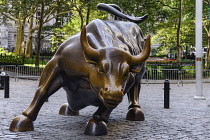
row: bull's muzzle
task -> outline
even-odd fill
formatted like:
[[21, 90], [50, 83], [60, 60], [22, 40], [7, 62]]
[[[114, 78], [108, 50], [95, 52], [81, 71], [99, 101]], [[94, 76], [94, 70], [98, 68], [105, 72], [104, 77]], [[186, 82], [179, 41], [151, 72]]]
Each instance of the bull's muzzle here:
[[113, 89], [115, 90], [108, 88], [103, 88], [105, 89], [101, 89], [99, 92], [99, 96], [101, 101], [103, 101], [104, 105], [108, 108], [113, 108], [117, 107], [117, 106], [121, 101], [122, 103], [122, 101], [124, 94], [124, 90], [122, 89]]

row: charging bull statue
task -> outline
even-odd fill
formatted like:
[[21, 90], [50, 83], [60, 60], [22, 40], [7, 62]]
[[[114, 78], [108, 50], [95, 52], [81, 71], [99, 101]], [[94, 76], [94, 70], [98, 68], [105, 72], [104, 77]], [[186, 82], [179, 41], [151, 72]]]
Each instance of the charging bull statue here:
[[[59, 114], [64, 115], [78, 115], [80, 109], [90, 105], [97, 106], [98, 110], [94, 113], [92, 118], [86, 125], [84, 134], [89, 135], [107, 135], [107, 128], [106, 124], [113, 109], [117, 107], [122, 101], [124, 95], [127, 94], [130, 105], [126, 118], [127, 120], [136, 121], [144, 121], [144, 114], [140, 108], [139, 102], [140, 82], [145, 70], [145, 62], [150, 53], [150, 36], [147, 37], [146, 42], [144, 42], [144, 38], [139, 26], [134, 23], [142, 23], [147, 17], [147, 15], [140, 17], [133, 17], [123, 14], [118, 6], [110, 4], [98, 4], [98, 9], [106, 11], [114, 15], [116, 20], [108, 20], [106, 21], [97, 19], [92, 21], [88, 25], [83, 27], [81, 32], [71, 37], [61, 45], [54, 56], [49, 62], [44, 69], [40, 80], [39, 87], [30, 106], [19, 116], [13, 120], [10, 126], [10, 131], [30, 131], [34, 130], [33, 121], [35, 121], [39, 111], [46, 99], [47, 99], [59, 89], [63, 87], [67, 93], [67, 98], [68, 102], [61, 107]], [[122, 21], [119, 19], [126, 19], [129, 21]]]

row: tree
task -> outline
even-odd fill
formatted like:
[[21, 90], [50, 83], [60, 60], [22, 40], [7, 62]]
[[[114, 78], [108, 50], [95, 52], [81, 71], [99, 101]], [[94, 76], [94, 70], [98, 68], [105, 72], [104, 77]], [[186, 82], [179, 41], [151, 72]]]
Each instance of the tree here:
[[204, 0], [203, 3], [204, 7], [203, 5], [204, 9], [203, 7], [204, 11], [203, 9], [203, 25], [205, 33], [207, 37], [207, 52], [205, 60], [205, 69], [209, 69], [210, 67], [210, 1], [208, 0]]
[[29, 16], [30, 12], [28, 12], [32, 3], [32, 1], [28, 0], [2, 0], [0, 4], [0, 12], [2, 16], [7, 18], [17, 23], [17, 25], [16, 30], [17, 28], [16, 44], [15, 48], [14, 53], [18, 55], [24, 55], [24, 27], [26, 19]]
[[[139, 25], [145, 34], [152, 33], [156, 34], [152, 39], [164, 46], [165, 50], [175, 48], [177, 48], [178, 55], [177, 60], [179, 62], [181, 61], [181, 57], [182, 47], [187, 46], [193, 45], [194, 41], [193, 33], [194, 29], [191, 27], [194, 25], [193, 8], [187, 8], [193, 6], [195, 2], [188, 0], [169, 0], [171, 1], [165, 0], [160, 1], [158, 0], [137, 0], [128, 0], [117, 1], [111, 0], [67, 0], [30, 0], [19, 0], [19, 5], [15, 0], [12, 4], [12, 8], [9, 8], [5, 5], [3, 6], [7, 7], [7, 10], [1, 10], [1, 12], [7, 13], [13, 8], [12, 15], [16, 15], [16, 22], [19, 17], [25, 20], [20, 20], [17, 25], [21, 25], [21, 22], [28, 22], [29, 33], [27, 38], [25, 55], [29, 58], [32, 54], [32, 36], [38, 29], [44, 38], [43, 31], [51, 29], [49, 33], [53, 33], [52, 42], [55, 49], [58, 43], [62, 42], [70, 36], [74, 34], [79, 31], [82, 26], [86, 24], [93, 19], [97, 18], [104, 19], [108, 16], [107, 12], [100, 11], [96, 10], [96, 6], [98, 2], [118, 4], [122, 8], [123, 12], [130, 15], [141, 16], [148, 13], [149, 17], [147, 21]], [[66, 24], [61, 28], [58, 26], [60, 18], [67, 13], [71, 13], [69, 19], [70, 22]], [[52, 19], [56, 19], [55, 23], [52, 27], [45, 26], [45, 23]], [[39, 19], [35, 16], [37, 12], [43, 15], [43, 19], [41, 25]], [[41, 5], [42, 1], [46, 5], [44, 9], [44, 13], [40, 13]], [[27, 7], [23, 10], [17, 13], [18, 10], [14, 10], [16, 5], [16, 9], [24, 6]], [[38, 24], [34, 25], [35, 20]], [[10, 0], [5, 0], [3, 1], [7, 2]], [[39, 38], [40, 41], [43, 38]], [[80, 17], [80, 20], [77, 18]], [[9, 14], [5, 14], [8, 16]], [[25, 15], [24, 17], [21, 15]]]
[[[54, 29], [54, 34], [51, 38], [52, 45], [53, 44], [58, 44], [64, 42], [66, 39], [75, 34], [81, 30], [82, 26], [87, 25], [89, 22], [90, 21], [96, 18], [104, 19], [106, 17], [104, 13], [97, 10], [96, 11], [96, 6], [98, 2], [97, 0], [71, 0], [71, 4], [72, 8], [71, 15], [69, 22], [65, 24], [61, 27], [57, 28]], [[55, 45], [51, 49], [54, 51], [59, 47]], [[102, 2], [101, 0], [100, 2]], [[79, 20], [78, 18], [79, 16]], [[107, 13], [106, 14], [107, 16]]]
[[174, 44], [176, 44], [177, 52], [177, 62], [180, 62], [181, 60], [182, 47], [181, 44], [181, 28], [182, 18], [183, 4], [183, 0], [175, 0], [171, 1], [165, 0], [160, 1], [156, 0], [152, 0], [154, 1], [147, 2], [145, 2], [151, 6], [149, 7], [156, 7], [155, 10], [156, 10], [154, 14], [155, 14], [153, 23], [155, 23], [156, 27], [154, 27], [156, 31], [153, 33], [155, 33], [155, 37], [153, 38], [154, 42], [159, 43], [163, 46], [169, 48], [173, 46], [174, 49]]
[[39, 20], [39, 29], [37, 35], [38, 43], [37, 44], [36, 55], [37, 53], [36, 57], [36, 61], [35, 66], [39, 66], [40, 53], [41, 47], [42, 34], [40, 33], [42, 33], [42, 29], [44, 17], [45, 3], [43, 0], [41, 3], [40, 15]]
[[[54, 0], [56, 1], [48, 0], [39, 0], [37, 4], [37, 8], [33, 8], [36, 9], [32, 15], [33, 19], [36, 19], [37, 23], [34, 27], [33, 24], [35, 22], [31, 22], [29, 23], [33, 25], [28, 26], [33, 28], [29, 28], [29, 35], [27, 42], [29, 42], [26, 47], [29, 51], [25, 51], [29, 53], [25, 55], [31, 58], [32, 51], [31, 53], [32, 47], [32, 39], [31, 37], [33, 33], [37, 30], [39, 31], [38, 36], [37, 51], [37, 55], [39, 58], [39, 55], [41, 47], [39, 41], [41, 41], [44, 37], [43, 33], [42, 35], [42, 29], [40, 28], [50, 29], [49, 33], [50, 32], [52, 35], [53, 31], [52, 29], [58, 26], [58, 21], [60, 21], [60, 17], [63, 17], [61, 16], [71, 12], [71, 2], [70, 2], [66, 0]], [[45, 28], [45, 23], [46, 23], [53, 19], [56, 19], [54, 25], [50, 25], [53, 27], [49, 28]], [[37, 12], [38, 14], [38, 16], [34, 17], [34, 16]], [[44, 10], [40, 10], [43, 8], [42, 5], [46, 5], [44, 6]], [[39, 35], [43, 36], [43, 38], [39, 38], [41, 37]], [[41, 16], [43, 16], [43, 19], [41, 19]], [[37, 63], [36, 61], [37, 65], [38, 65], [38, 62]], [[38, 61], [38, 58], [37, 60]]]
[[[5, 17], [12, 21], [14, 21], [17, 25], [17, 34], [16, 39], [15, 54], [19, 55], [27, 55], [25, 56], [30, 57], [32, 54], [32, 34], [37, 30], [40, 28], [40, 24], [34, 25], [34, 21], [40, 20], [36, 18], [36, 14], [39, 13], [41, 14], [39, 10], [40, 10], [41, 4], [42, 3], [44, 2], [46, 6], [45, 6], [43, 15], [43, 19], [42, 24], [44, 24], [49, 21], [63, 14], [68, 13], [71, 11], [70, 4], [70, 2], [66, 0], [53, 0], [55, 1], [49, 0], [2, 0], [0, 4], [0, 13]], [[26, 43], [26, 49], [25, 54], [24, 53], [24, 27], [27, 20], [29, 31]], [[61, 4], [59, 6], [58, 2], [59, 3]]]

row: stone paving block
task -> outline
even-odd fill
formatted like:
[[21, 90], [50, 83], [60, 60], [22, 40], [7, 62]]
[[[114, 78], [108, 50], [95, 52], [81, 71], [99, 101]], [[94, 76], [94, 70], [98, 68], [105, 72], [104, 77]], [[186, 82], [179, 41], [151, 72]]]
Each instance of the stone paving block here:
[[19, 139], [31, 140], [36, 139], [47, 139], [51, 140], [53, 139], [66, 140], [70, 139], [79, 140], [90, 140], [107, 139], [111, 140], [122, 139], [135, 140], [144, 139], [148, 140], [165, 139], [181, 139], [185, 140], [204, 139], [210, 139], [210, 89], [209, 91], [210, 84], [206, 83], [203, 85], [204, 93], [206, 100], [194, 100], [195, 92], [195, 84], [185, 84], [181, 87], [179, 87], [175, 84], [171, 84], [170, 99], [170, 109], [163, 109], [163, 84], [148, 84], [150, 85], [143, 84], [140, 96], [140, 104], [145, 114], [145, 121], [141, 122], [134, 122], [125, 120], [126, 113], [129, 105], [127, 100], [127, 96], [125, 96], [123, 102], [112, 112], [108, 126], [108, 135], [96, 137], [83, 135], [86, 122], [91, 119], [92, 115], [97, 109], [96, 107], [90, 106], [80, 111], [80, 116], [73, 117], [71, 116], [61, 116], [57, 114], [62, 104], [67, 102], [65, 91], [61, 89], [49, 98], [49, 102], [46, 102], [41, 109], [36, 121], [34, 123], [35, 131], [27, 132], [10, 132], [8, 129], [13, 118], [20, 115], [25, 108], [29, 105], [32, 100], [38, 85], [38, 81], [24, 80], [19, 79], [18, 83], [11, 79], [10, 95], [9, 99], [2, 98], [4, 91], [0, 89], [0, 139], [4, 140]]

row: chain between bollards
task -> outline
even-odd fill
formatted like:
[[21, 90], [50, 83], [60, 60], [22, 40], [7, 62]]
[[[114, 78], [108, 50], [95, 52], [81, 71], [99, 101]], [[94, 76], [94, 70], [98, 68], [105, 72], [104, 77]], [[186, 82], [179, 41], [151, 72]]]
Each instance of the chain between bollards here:
[[168, 79], [167, 78], [164, 82], [164, 108], [169, 109], [170, 107], [170, 83]]

